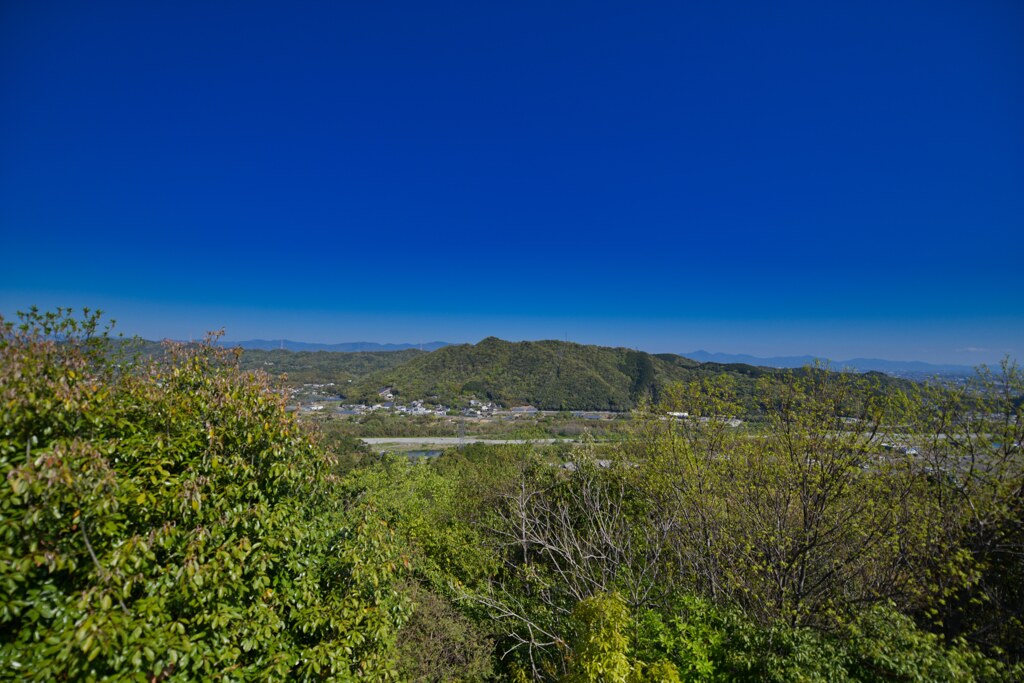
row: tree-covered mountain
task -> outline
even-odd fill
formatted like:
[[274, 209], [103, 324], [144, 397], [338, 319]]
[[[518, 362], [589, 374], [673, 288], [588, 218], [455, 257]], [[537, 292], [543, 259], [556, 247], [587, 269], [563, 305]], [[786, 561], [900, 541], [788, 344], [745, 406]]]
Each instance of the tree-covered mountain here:
[[242, 353], [240, 363], [243, 370], [261, 369], [274, 376], [286, 375], [289, 383], [295, 384], [312, 383], [331, 383], [340, 384], [357, 380], [373, 372], [393, 368], [428, 353], [415, 348], [397, 351], [363, 351], [355, 352], [260, 350], [246, 350]]
[[397, 395], [407, 398], [437, 397], [444, 401], [471, 395], [507, 406], [528, 405], [550, 410], [629, 410], [644, 398], [657, 400], [666, 386], [673, 383], [727, 374], [735, 379], [741, 393], [751, 393], [756, 378], [779, 371], [742, 364], [701, 363], [673, 354], [654, 355], [630, 349], [604, 347], [559, 341], [509, 342], [489, 336], [477, 344], [454, 345], [412, 358], [406, 363], [372, 373], [352, 385], [352, 397], [371, 398], [383, 387], [391, 387]]

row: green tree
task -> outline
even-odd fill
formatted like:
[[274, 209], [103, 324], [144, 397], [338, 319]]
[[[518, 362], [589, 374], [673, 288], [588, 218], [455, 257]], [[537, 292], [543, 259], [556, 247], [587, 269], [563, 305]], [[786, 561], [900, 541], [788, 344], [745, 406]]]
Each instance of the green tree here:
[[577, 603], [571, 615], [575, 633], [572, 639], [572, 657], [570, 661], [570, 673], [566, 680], [570, 683], [626, 683], [633, 669], [628, 657], [629, 638], [627, 633], [630, 623], [629, 611], [624, 602], [616, 593], [593, 596]]
[[[812, 371], [761, 379], [757, 394], [763, 418], [754, 432], [739, 430], [731, 421], [740, 409], [740, 400], [727, 381], [693, 383], [672, 389], [657, 413], [640, 422], [642, 431], [630, 451], [634, 461], [643, 465], [636, 470], [655, 506], [667, 510], [675, 520], [670, 545], [677, 569], [675, 573], [688, 587], [717, 601], [739, 604], [765, 622], [783, 618], [792, 625], [815, 624], [825, 626], [862, 604], [892, 599], [912, 608], [924, 589], [911, 564], [924, 558], [931, 511], [926, 483], [912, 460], [883, 457], [882, 431], [902, 410], [900, 397], [880, 394], [870, 381], [858, 376]], [[687, 416], [663, 420], [664, 412]]]
[[[924, 567], [923, 576], [933, 584], [936, 598], [930, 606], [930, 616], [948, 637], [966, 637], [1012, 661], [1024, 662], [1024, 463], [1024, 375], [1018, 365], [1006, 359], [997, 370], [981, 367], [971, 382], [952, 388], [942, 385], [927, 386], [907, 429], [916, 435], [914, 447], [929, 484], [933, 514], [928, 538], [931, 561]], [[959, 560], [951, 566], [951, 557]]]
[[366, 505], [349, 505], [335, 493], [334, 467], [286, 412], [281, 394], [272, 390], [264, 376], [240, 373], [236, 356], [211, 344], [171, 345], [163, 357], [133, 365], [115, 354], [93, 313], [78, 321], [65, 310], [46, 314], [33, 310], [19, 324], [0, 320], [0, 533], [6, 552], [0, 564], [0, 676], [28, 680], [225, 680], [394, 679], [394, 636], [409, 614], [406, 602], [393, 586], [403, 567], [391, 529]]

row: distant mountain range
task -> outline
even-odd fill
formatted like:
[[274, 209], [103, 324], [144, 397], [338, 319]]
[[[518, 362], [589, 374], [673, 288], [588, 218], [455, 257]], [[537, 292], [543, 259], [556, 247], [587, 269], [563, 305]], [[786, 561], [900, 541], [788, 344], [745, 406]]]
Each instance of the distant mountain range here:
[[798, 356], [768, 357], [764, 358], [743, 354], [712, 353], [701, 350], [682, 355], [697, 361], [728, 364], [739, 363], [757, 366], [777, 368], [798, 368], [813, 364], [816, 360], [826, 362], [835, 370], [851, 369], [857, 372], [907, 373], [933, 375], [939, 374], [948, 375], [973, 375], [975, 370], [972, 366], [939, 364], [933, 364], [917, 361], [896, 361], [879, 359], [857, 358], [846, 360], [832, 360], [808, 355]]
[[447, 342], [435, 341], [418, 344], [407, 343], [391, 344], [383, 344], [371, 342], [353, 342], [329, 344], [301, 342], [284, 339], [276, 340], [268, 340], [256, 339], [243, 341], [223, 341], [220, 345], [232, 348], [238, 347], [254, 350], [267, 350], [310, 351], [351, 352], [377, 352], [400, 351], [412, 349], [431, 351], [451, 345]]

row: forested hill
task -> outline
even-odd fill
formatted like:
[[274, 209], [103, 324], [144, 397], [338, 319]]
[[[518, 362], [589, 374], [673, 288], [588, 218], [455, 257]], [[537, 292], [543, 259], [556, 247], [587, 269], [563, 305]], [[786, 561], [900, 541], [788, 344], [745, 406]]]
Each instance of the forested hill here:
[[[416, 349], [385, 351], [331, 351], [325, 350], [307, 351], [244, 349], [240, 356], [240, 369], [245, 370], [261, 370], [274, 377], [286, 377], [289, 384], [325, 383], [345, 384], [363, 377], [373, 372], [395, 367], [427, 352]], [[145, 358], [151, 358], [165, 353], [165, 343], [134, 338], [113, 342], [113, 346], [130, 356], [137, 354]]]
[[734, 376], [741, 390], [751, 389], [758, 376], [780, 372], [772, 369], [739, 364], [700, 363], [674, 354], [655, 355], [624, 348], [611, 348], [558, 341], [508, 342], [490, 336], [475, 345], [453, 345], [413, 358], [406, 363], [370, 374], [353, 385], [352, 398], [373, 398], [382, 387], [391, 387], [402, 398], [423, 398], [434, 396], [446, 401], [457, 397], [471, 395], [507, 406], [528, 405], [550, 410], [629, 410], [644, 398], [658, 399], [664, 387], [672, 383], [726, 374]]
[[245, 350], [241, 357], [241, 367], [246, 370], [261, 369], [274, 376], [286, 375], [290, 384], [316, 383], [330, 383], [341, 384], [356, 380], [373, 372], [384, 370], [398, 366], [428, 353], [417, 349], [406, 349], [393, 351], [360, 351], [356, 352], [324, 351], [252, 350]]

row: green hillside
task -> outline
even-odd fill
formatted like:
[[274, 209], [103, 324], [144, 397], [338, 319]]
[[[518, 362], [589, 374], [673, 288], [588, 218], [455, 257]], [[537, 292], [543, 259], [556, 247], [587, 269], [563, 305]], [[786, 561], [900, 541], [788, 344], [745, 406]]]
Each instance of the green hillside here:
[[273, 376], [287, 375], [288, 382], [292, 384], [315, 383], [333, 383], [340, 384], [363, 377], [371, 373], [398, 366], [427, 353], [416, 349], [393, 351], [353, 352], [269, 350], [250, 350], [242, 352], [240, 363], [242, 370], [261, 369]]
[[[427, 353], [416, 349], [393, 351], [370, 351], [360, 352], [263, 350], [247, 349], [240, 352], [239, 367], [244, 371], [261, 370], [273, 377], [286, 376], [288, 384], [295, 385], [310, 383], [324, 384], [329, 383], [341, 384], [357, 380], [371, 373], [395, 367]], [[150, 359], [165, 356], [167, 348], [163, 342], [132, 338], [111, 341], [111, 349], [120, 354], [143, 359]]]
[[757, 377], [777, 370], [744, 365], [702, 364], [674, 354], [653, 355], [629, 349], [594, 346], [559, 341], [509, 342], [490, 337], [477, 344], [449, 346], [414, 358], [399, 366], [369, 374], [364, 380], [353, 384], [352, 398], [372, 398], [381, 387], [392, 387], [398, 396], [408, 399], [436, 396], [445, 401], [470, 395], [507, 406], [530, 405], [547, 410], [629, 410], [644, 398], [658, 399], [663, 389], [671, 383], [727, 374], [734, 376], [742, 392], [744, 387], [752, 387]]

